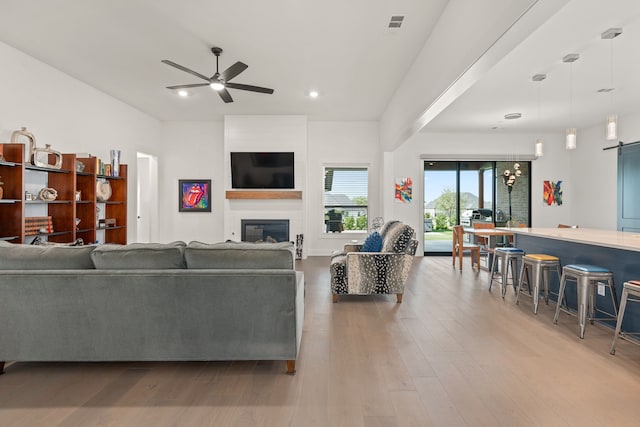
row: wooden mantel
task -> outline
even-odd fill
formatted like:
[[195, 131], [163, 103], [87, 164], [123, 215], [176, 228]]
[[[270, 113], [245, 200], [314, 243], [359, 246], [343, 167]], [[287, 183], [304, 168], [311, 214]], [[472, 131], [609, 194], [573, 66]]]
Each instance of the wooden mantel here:
[[285, 190], [281, 191], [265, 190], [261, 191], [243, 190], [228, 190], [226, 193], [226, 199], [302, 199], [302, 191], [297, 191]]

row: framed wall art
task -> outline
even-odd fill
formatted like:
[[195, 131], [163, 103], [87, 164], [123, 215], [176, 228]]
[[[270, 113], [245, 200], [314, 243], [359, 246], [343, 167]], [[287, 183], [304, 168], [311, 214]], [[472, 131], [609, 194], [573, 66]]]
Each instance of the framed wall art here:
[[404, 178], [396, 178], [395, 183], [395, 198], [396, 202], [401, 203], [411, 203], [412, 199], [412, 180], [409, 176]]
[[191, 180], [179, 180], [179, 196], [178, 200], [180, 212], [211, 212], [211, 179], [193, 179]]

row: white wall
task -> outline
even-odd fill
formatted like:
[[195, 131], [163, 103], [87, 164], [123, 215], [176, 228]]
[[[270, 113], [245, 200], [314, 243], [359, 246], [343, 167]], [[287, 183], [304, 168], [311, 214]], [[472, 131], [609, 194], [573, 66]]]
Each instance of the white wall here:
[[354, 239], [363, 239], [367, 233], [324, 233], [323, 184], [323, 169], [325, 165], [365, 165], [369, 167], [369, 195], [368, 206], [370, 219], [382, 215], [379, 183], [380, 170], [379, 135], [377, 122], [309, 122], [308, 127], [309, 131], [308, 166], [308, 189], [306, 199], [307, 225], [307, 232], [305, 240], [309, 255], [316, 256], [327, 255], [334, 251], [342, 248], [344, 244]]
[[[222, 241], [224, 237], [224, 198], [225, 182], [224, 167], [225, 163], [223, 122], [163, 122], [161, 126], [160, 150], [161, 154], [158, 159], [159, 193], [159, 233], [156, 241], [165, 242], [180, 240], [187, 242], [194, 240], [211, 243]], [[212, 212], [178, 212], [178, 179], [212, 179]]]
[[61, 72], [5, 44], [0, 41], [0, 57], [2, 61], [0, 68], [0, 141], [8, 143], [12, 132], [24, 126], [35, 135], [38, 147], [50, 143], [53, 149], [66, 153], [90, 153], [108, 161], [110, 149], [122, 149], [121, 163], [129, 164], [129, 183], [128, 228], [127, 233], [129, 242], [135, 240], [136, 210], [136, 152], [141, 151], [155, 155], [162, 155], [158, 151], [158, 143], [160, 123], [155, 119]]
[[[289, 219], [289, 238], [294, 242], [297, 234], [305, 234], [305, 199], [309, 194], [307, 190], [307, 116], [225, 116], [224, 129], [224, 151], [225, 189], [231, 191], [230, 151], [245, 151], [266, 152], [271, 151], [294, 152], [294, 174], [295, 190], [302, 191], [302, 200], [291, 199], [279, 200], [225, 200], [225, 239], [241, 241], [241, 219]], [[303, 257], [306, 257], [307, 250], [305, 241]]]
[[[423, 161], [421, 157], [426, 155], [449, 156], [453, 159], [463, 156], [482, 155], [511, 156], [515, 162], [519, 155], [532, 156], [537, 135], [508, 134], [418, 133], [393, 153], [384, 153], [384, 173], [382, 186], [392, 189], [395, 178], [412, 177], [414, 184], [413, 203], [405, 204], [395, 203], [393, 191], [383, 191], [384, 219], [400, 219], [413, 226], [418, 234], [423, 230], [422, 207], [424, 203], [423, 172]], [[559, 223], [572, 223], [571, 211], [576, 199], [575, 182], [571, 174], [570, 152], [564, 150], [564, 135], [558, 134], [541, 135], [545, 140], [545, 153], [543, 157], [532, 161], [532, 227], [554, 227]], [[564, 201], [562, 206], [546, 206], [542, 201], [542, 184], [544, 180], [563, 181]]]
[[[603, 151], [603, 148], [616, 145], [618, 141], [605, 141], [604, 136], [604, 117], [602, 124], [583, 130], [578, 128], [578, 137], [577, 148], [571, 157], [573, 176], [576, 182], [575, 204], [572, 219], [574, 223], [584, 227], [617, 230], [617, 149]], [[625, 143], [634, 142], [640, 140], [640, 113], [619, 117], [619, 139]]]

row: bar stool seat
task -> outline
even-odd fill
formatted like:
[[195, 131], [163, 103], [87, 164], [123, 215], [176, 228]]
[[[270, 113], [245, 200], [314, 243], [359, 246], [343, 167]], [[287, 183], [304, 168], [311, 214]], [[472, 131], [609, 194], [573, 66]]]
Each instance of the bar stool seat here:
[[[596, 311], [608, 316], [608, 318], [599, 318], [596, 320], [615, 320], [617, 317], [618, 309], [613, 274], [610, 270], [599, 266], [584, 264], [571, 264], [563, 267], [560, 283], [559, 294], [553, 323], [557, 324], [559, 315], [562, 308], [562, 298], [565, 294], [567, 280], [575, 281], [577, 286], [577, 314], [580, 328], [579, 337], [583, 340], [586, 324], [586, 320], [589, 319], [592, 325], [596, 319], [595, 316]], [[606, 282], [609, 288], [615, 313], [612, 314], [596, 308], [596, 299], [597, 283]], [[562, 310], [573, 315], [567, 308]]]
[[[636, 332], [632, 333], [628, 332], [623, 332], [621, 329], [625, 311], [627, 302], [640, 302], [640, 280], [636, 281], [626, 281], [623, 285], [623, 290], [617, 319], [616, 328], [610, 351], [610, 354], [614, 355], [615, 353], [616, 342], [618, 338], [625, 338], [628, 336], [640, 335], [640, 332]], [[639, 345], [640, 342], [634, 341], [629, 341]]]
[[519, 261], [521, 260], [525, 253], [522, 249], [511, 247], [501, 247], [495, 249], [490, 272], [490, 283], [489, 290], [490, 292], [494, 281], [498, 282], [495, 276], [498, 272], [498, 259], [500, 259], [500, 281], [502, 298], [504, 298], [506, 293], [506, 288], [508, 284], [508, 278], [509, 266], [511, 271], [511, 284], [514, 288], [515, 293], [518, 286], [518, 279], [516, 273]]
[[[537, 314], [539, 303], [539, 297], [542, 283], [544, 295], [545, 303], [548, 304], [549, 298], [549, 273], [553, 267], [560, 280], [561, 275], [560, 268], [560, 258], [545, 254], [528, 254], [523, 257], [519, 277], [519, 286], [516, 295], [516, 304], [519, 304], [519, 298], [525, 284], [526, 283], [529, 294], [532, 298], [533, 302], [533, 313]], [[529, 280], [529, 273], [532, 273], [532, 281]]]

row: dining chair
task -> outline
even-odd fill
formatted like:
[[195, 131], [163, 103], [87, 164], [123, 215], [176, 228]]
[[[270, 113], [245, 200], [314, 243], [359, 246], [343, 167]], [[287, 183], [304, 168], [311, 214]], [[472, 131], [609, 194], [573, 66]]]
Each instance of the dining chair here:
[[452, 257], [452, 264], [455, 268], [456, 257], [459, 259], [459, 269], [462, 270], [462, 263], [463, 253], [466, 249], [470, 251], [471, 262], [471, 266], [473, 270], [475, 260], [475, 264], [480, 270], [480, 246], [476, 244], [465, 244], [463, 239], [464, 235], [464, 228], [460, 225], [455, 225], [452, 229], [453, 242]]
[[[490, 267], [489, 262], [490, 254], [493, 254], [494, 248], [490, 244], [490, 237], [477, 236], [475, 241], [480, 247], [480, 258], [483, 258], [485, 262], [485, 266], [488, 268]], [[495, 229], [495, 224], [493, 223], [476, 222], [472, 224], [474, 229]]]

